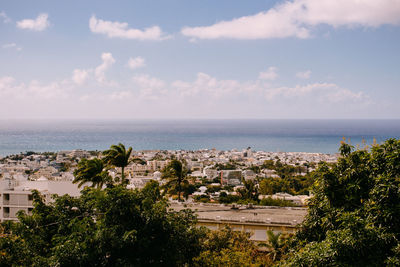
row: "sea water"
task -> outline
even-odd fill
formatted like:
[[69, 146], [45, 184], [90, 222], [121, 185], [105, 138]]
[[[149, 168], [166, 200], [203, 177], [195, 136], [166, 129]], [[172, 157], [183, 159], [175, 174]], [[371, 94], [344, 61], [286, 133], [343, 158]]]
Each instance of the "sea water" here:
[[336, 153], [344, 136], [353, 145], [362, 145], [363, 139], [368, 144], [372, 144], [374, 137], [378, 144], [389, 138], [400, 138], [400, 120], [90, 120], [44, 120], [22, 121], [2, 120], [0, 124], [0, 155], [3, 156], [28, 151], [45, 152], [77, 149], [94, 150], [104, 150], [113, 144], [122, 143], [136, 150], [158, 149], [163, 150], [191, 150], [216, 148], [221, 150], [242, 149], [250, 147], [254, 150], [268, 151]]

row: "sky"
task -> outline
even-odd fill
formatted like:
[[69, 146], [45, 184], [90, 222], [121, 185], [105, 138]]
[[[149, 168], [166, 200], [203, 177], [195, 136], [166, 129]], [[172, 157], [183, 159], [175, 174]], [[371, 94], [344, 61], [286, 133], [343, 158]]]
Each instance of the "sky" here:
[[227, 119], [400, 119], [400, 0], [293, 0], [289, 1], [245, 0], [154, 0], [138, 1], [130, 0], [108, 1], [0, 0], [0, 119]]

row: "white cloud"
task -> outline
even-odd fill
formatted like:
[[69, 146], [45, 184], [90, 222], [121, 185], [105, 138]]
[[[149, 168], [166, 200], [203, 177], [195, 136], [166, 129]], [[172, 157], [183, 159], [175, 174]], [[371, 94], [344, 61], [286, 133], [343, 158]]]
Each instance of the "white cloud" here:
[[302, 79], [309, 79], [311, 75], [311, 71], [309, 70], [305, 71], [298, 72], [296, 73], [296, 77]]
[[310, 98], [324, 102], [347, 102], [358, 101], [369, 102], [369, 97], [361, 92], [353, 92], [347, 89], [340, 88], [339, 86], [333, 83], [313, 83], [315, 84], [301, 85], [297, 85], [294, 87], [289, 87], [267, 88], [265, 91], [265, 96], [267, 100], [270, 100], [283, 97], [286, 98], [296, 98], [305, 97]]
[[357, 101], [363, 101], [367, 103], [371, 102], [370, 101], [369, 97], [364, 94], [361, 92], [353, 92], [349, 90], [345, 89], [339, 89], [335, 91], [330, 93], [329, 98], [330, 101], [333, 102], [341, 102], [350, 100]]
[[400, 25], [400, 1], [396, 0], [338, 0], [334, 1], [324, 0], [300, 0], [293, 2], [292, 7], [299, 14], [295, 16], [299, 22], [311, 25], [326, 24], [333, 26], [333, 27], [346, 26], [378, 27], [385, 24]]
[[44, 13], [41, 14], [40, 13], [36, 19], [25, 19], [17, 22], [17, 27], [22, 29], [26, 29], [36, 31], [42, 31], [49, 27], [51, 25], [50, 24], [48, 20], [48, 14]]
[[165, 86], [165, 82], [159, 79], [154, 77], [150, 77], [149, 75], [145, 74], [139, 74], [141, 75], [137, 75], [133, 76], [133, 81], [141, 87], [147, 87], [152, 88], [159, 89]]
[[128, 67], [132, 69], [135, 69], [143, 67], [147, 64], [145, 64], [145, 59], [141, 57], [137, 57], [135, 58], [130, 58], [128, 62]]
[[214, 98], [219, 98], [223, 96], [228, 96], [232, 93], [237, 93], [247, 86], [235, 80], [220, 80], [205, 73], [201, 72], [197, 74], [196, 80], [190, 83], [177, 80], [170, 85], [178, 91], [179, 96], [183, 97], [192, 96], [197, 96], [201, 95], [207, 98], [211, 97]]
[[275, 67], [269, 67], [266, 71], [262, 72], [259, 73], [259, 79], [266, 80], [275, 80], [278, 76], [277, 72], [277, 68]]
[[166, 36], [162, 31], [160, 27], [156, 26], [148, 27], [143, 30], [131, 28], [130, 29], [128, 23], [115, 21], [115, 22], [98, 19], [93, 15], [89, 21], [89, 28], [93, 33], [104, 34], [111, 38], [133, 39], [140, 40], [163, 40], [169, 38], [169, 36]]
[[6, 49], [10, 49], [12, 48], [18, 51], [21, 51], [22, 49], [22, 47], [17, 45], [16, 43], [10, 43], [2, 45], [2, 48]]
[[218, 22], [210, 26], [190, 27], [186, 27], [182, 28], [181, 33], [186, 36], [193, 38], [206, 39], [230, 38], [235, 39], [255, 39], [284, 38], [289, 37], [306, 38], [310, 37], [314, 26], [325, 24], [335, 27], [378, 27], [385, 24], [400, 25], [400, 1], [396, 0], [317, 0], [294, 0], [279, 4], [265, 12], [261, 12], [255, 15], [245, 16], [228, 21], [224, 21]]
[[39, 82], [35, 80], [31, 81], [27, 88], [26, 88], [28, 92], [35, 96], [37, 96], [41, 98], [50, 99], [59, 98], [63, 98], [67, 97], [66, 89], [63, 87], [67, 85], [66, 84], [62, 82], [61, 83], [57, 82], [53, 82], [49, 84], [44, 84], [44, 85]]
[[126, 99], [132, 97], [132, 92], [128, 91], [119, 91], [111, 93], [110, 98], [110, 99], [115, 100], [119, 100]]
[[113, 57], [111, 53], [102, 53], [101, 57], [103, 62], [102, 63], [102, 64], [95, 68], [95, 77], [98, 82], [104, 84], [108, 84], [110, 85], [107, 81], [105, 77], [105, 72], [115, 63], [115, 59]]
[[140, 89], [140, 96], [145, 98], [154, 99], [158, 99], [158, 98], [166, 93], [166, 83], [158, 78], [152, 77], [146, 74], [140, 74], [133, 76], [132, 80]]
[[299, 26], [293, 23], [290, 17], [287, 17], [281, 14], [281, 10], [272, 9], [266, 12], [262, 12], [252, 16], [246, 16], [231, 20], [232, 21], [222, 21], [210, 26], [200, 27], [184, 27], [181, 31], [182, 34], [186, 36], [202, 39], [217, 39], [221, 38], [242, 39], [253, 39], [276, 38], [283, 38], [293, 36], [300, 38], [306, 38], [310, 36], [309, 32], [305, 27]]
[[9, 95], [7, 94], [12, 94], [15, 90], [16, 88], [14, 82], [15, 84], [15, 80], [13, 77], [9, 76], [4, 76], [6, 77], [0, 77], [0, 96]]
[[89, 75], [90, 70], [79, 69], [75, 69], [73, 72], [72, 79], [76, 84], [80, 85], [84, 84], [87, 79]]
[[15, 78], [8, 76], [4, 77], [0, 77], [0, 95], [6, 95], [9, 97], [21, 99], [25, 98], [26, 99], [38, 98], [39, 99], [55, 99], [64, 98], [68, 96], [67, 91], [71, 88], [67, 81], [58, 81], [52, 82], [48, 84], [43, 84], [36, 80], [34, 80], [27, 84], [21, 82], [17, 82]]
[[[119, 83], [113, 88], [103, 88], [104, 82], [109, 83], [104, 76], [104, 71], [116, 61], [110, 53], [102, 53], [103, 62], [97, 69], [97, 77], [93, 69], [75, 69], [71, 78], [64, 80], [43, 83], [35, 80], [27, 83], [20, 82], [10, 76], [0, 77], [0, 115], [17, 105], [24, 108], [25, 112], [18, 111], [21, 117], [39, 114], [44, 117], [62, 114], [66, 116], [78, 117], [83, 114], [95, 117], [100, 115], [115, 116], [131, 111], [139, 116], [162, 117], [189, 115], [212, 117], [235, 116], [261, 117], [265, 115], [295, 117], [309, 116], [325, 114], [335, 115], [337, 110], [346, 116], [346, 112], [353, 109], [367, 111], [374, 107], [368, 96], [362, 92], [352, 91], [333, 83], [313, 83], [301, 85], [274, 87], [267, 81], [256, 79], [248, 81], [221, 79], [202, 72], [197, 73], [193, 80], [185, 81], [179, 80], [168, 82], [146, 74], [138, 74], [124, 82]], [[98, 77], [104, 78], [98, 83]], [[84, 86], [85, 81], [91, 86]]]
[[73, 69], [71, 80], [77, 85], [82, 85], [85, 83], [94, 79], [98, 83], [103, 86], [108, 86], [115, 87], [119, 85], [116, 81], [108, 80], [106, 77], [106, 72], [113, 66], [116, 61], [111, 53], [103, 52], [101, 56], [102, 63], [95, 68], [81, 69]]
[[318, 101], [322, 103], [355, 102], [361, 102], [365, 103], [369, 102], [369, 97], [361, 92], [354, 92], [340, 87], [333, 83], [316, 83], [304, 85], [297, 85], [293, 87], [271, 87], [270, 85], [259, 80], [253, 81], [242, 82], [235, 80], [221, 80], [204, 73], [198, 73], [196, 79], [192, 82], [176, 81], [171, 84], [171, 89], [167, 90], [172, 94], [174, 93], [183, 98], [196, 96], [196, 99], [203, 97], [208, 100], [215, 98], [219, 99], [223, 98], [238, 97], [242, 99], [254, 97], [258, 99], [263, 96], [267, 101], [279, 102], [289, 98], [295, 99], [301, 103], [301, 101]]
[[7, 23], [11, 22], [11, 20], [6, 14], [3, 10], [1, 13], [0, 11], [0, 18], [4, 19], [3, 20], [3, 23]]

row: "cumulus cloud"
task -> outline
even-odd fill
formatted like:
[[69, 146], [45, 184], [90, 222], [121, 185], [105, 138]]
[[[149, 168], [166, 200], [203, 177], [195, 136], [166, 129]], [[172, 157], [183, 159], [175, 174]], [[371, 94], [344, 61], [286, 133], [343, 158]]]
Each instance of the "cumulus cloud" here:
[[101, 56], [102, 63], [93, 69], [94, 68], [82, 69], [77, 69], [79, 68], [73, 70], [71, 79], [73, 83], [80, 86], [88, 82], [96, 81], [99, 84], [103, 86], [109, 86], [114, 87], [119, 85], [116, 81], [108, 80], [106, 77], [106, 72], [113, 66], [116, 61], [111, 53], [103, 52]]
[[294, 36], [300, 38], [306, 38], [310, 35], [308, 30], [304, 27], [295, 24], [290, 17], [283, 16], [283, 10], [272, 9], [266, 12], [262, 12], [255, 15], [242, 17], [228, 21], [222, 21], [210, 26], [198, 27], [186, 27], [182, 28], [181, 33], [185, 36], [202, 39], [217, 39], [221, 38], [240, 39], [254, 39], [277, 38], [282, 38]]
[[338, 0], [334, 1], [328, 0], [294, 0], [279, 4], [268, 10], [254, 15], [240, 17], [227, 21], [220, 21], [210, 26], [190, 27], [186, 27], [182, 28], [181, 33], [186, 36], [193, 38], [204, 39], [217, 39], [221, 38], [242, 39], [257, 39], [280, 38], [292, 37], [301, 38], [310, 38], [314, 26], [325, 24], [335, 27], [378, 27], [385, 24], [396, 25], [400, 25], [400, 1], [396, 0]]
[[105, 76], [105, 72], [115, 63], [115, 59], [113, 57], [111, 53], [102, 53], [101, 58], [103, 62], [102, 63], [102, 64], [95, 68], [95, 75], [96, 79], [99, 83], [106, 84], [108, 83]]
[[11, 22], [11, 20], [3, 10], [1, 13], [0, 11], [0, 17], [3, 21], [3, 23], [7, 23]]
[[131, 28], [130, 29], [128, 23], [115, 21], [115, 22], [98, 19], [93, 15], [89, 21], [89, 26], [90, 30], [94, 33], [103, 34], [111, 38], [133, 39], [140, 40], [154, 40], [158, 41], [163, 40], [169, 38], [169, 36], [165, 35], [162, 31], [160, 27], [156, 26], [148, 27], [143, 30]]
[[166, 87], [166, 83], [163, 81], [155, 77], [152, 77], [146, 74], [140, 74], [133, 76], [132, 80], [140, 89], [140, 96], [146, 98], [153, 99], [157, 99], [161, 96], [165, 94], [167, 91], [165, 87]]
[[369, 103], [369, 97], [361, 92], [356, 92], [343, 88], [333, 83], [315, 83], [304, 85], [298, 85], [291, 87], [272, 87], [271, 85], [260, 80], [242, 82], [235, 80], [220, 80], [205, 73], [198, 73], [196, 79], [191, 82], [186, 82], [178, 80], [171, 83], [171, 87], [168, 91], [184, 98], [189, 97], [194, 97], [196, 98], [203, 97], [208, 100], [215, 98], [218, 99], [222, 98], [237, 97], [242, 99], [254, 97], [258, 99], [262, 97], [268, 101], [278, 102], [287, 99], [295, 99], [300, 102], [304, 100], [318, 101], [322, 103], [356, 102], [365, 103]]
[[36, 80], [32, 80], [30, 83], [26, 84], [22, 82], [18, 82], [15, 78], [8, 76], [4, 77], [0, 77], [0, 96], [5, 96], [22, 99], [22, 98], [29, 99], [35, 98], [44, 99], [57, 99], [64, 98], [68, 96], [68, 90], [70, 90], [70, 86], [67, 81], [57, 81], [46, 84], [41, 83]]
[[17, 22], [17, 27], [21, 29], [26, 29], [36, 31], [42, 31], [49, 27], [50, 25], [49, 21], [48, 20], [48, 14], [44, 13], [41, 14], [40, 13], [36, 19], [25, 19]]
[[75, 69], [73, 72], [72, 76], [72, 80], [77, 84], [80, 85], [84, 84], [87, 79], [89, 75], [89, 70], [79, 69]]
[[361, 101], [368, 102], [370, 98], [361, 92], [354, 92], [347, 89], [341, 88], [337, 85], [333, 83], [312, 83], [314, 84], [302, 85], [297, 85], [294, 87], [287, 87], [267, 88], [265, 91], [265, 96], [267, 100], [270, 100], [282, 97], [286, 98], [290, 98], [309, 97], [325, 102], [336, 102]]
[[259, 73], [259, 79], [266, 80], [275, 80], [278, 76], [277, 72], [277, 68], [275, 67], [269, 67], [266, 71], [262, 72]]
[[38, 81], [34, 80], [30, 82], [30, 83], [26, 88], [28, 92], [35, 96], [39, 96], [41, 98], [50, 99], [59, 98], [63, 98], [67, 97], [67, 93], [65, 87], [64, 89], [65, 84], [58, 82], [54, 82], [47, 84], [42, 84]]
[[143, 67], [147, 64], [145, 64], [145, 59], [141, 57], [137, 57], [135, 58], [130, 58], [128, 61], [128, 67], [132, 69], [135, 69]]
[[16, 91], [15, 80], [13, 77], [9, 76], [3, 76], [5, 77], [0, 77], [0, 96], [2, 96], [10, 94]]
[[241, 85], [238, 81], [232, 80], [219, 80], [205, 73], [199, 72], [196, 77], [196, 80], [190, 83], [188, 82], [184, 82], [179, 80], [172, 83], [172, 87], [178, 91], [179, 95], [183, 97], [200, 95], [217, 98], [225, 95], [226, 96], [233, 92], [238, 91]]
[[[292, 86], [273, 86], [267, 81], [260, 79], [245, 81], [218, 78], [200, 71], [192, 80], [177, 80], [169, 82], [146, 74], [137, 74], [111, 88], [103, 88], [104, 83], [109, 84], [104, 75], [106, 70], [116, 61], [110, 53], [102, 53], [102, 64], [95, 69], [75, 69], [69, 79], [44, 83], [36, 80], [26, 83], [18, 81], [10, 76], [0, 77], [0, 108], [11, 107], [11, 103], [26, 107], [26, 109], [35, 109], [39, 103], [45, 109], [40, 109], [44, 116], [49, 114], [49, 106], [56, 108], [60, 106], [66, 107], [74, 106], [73, 116], [79, 116], [81, 112], [91, 112], [95, 118], [99, 114], [117, 114], [132, 108], [137, 112], [149, 115], [150, 117], [159, 116], [167, 117], [173, 114], [195, 114], [205, 116], [219, 116], [232, 115], [231, 111], [238, 115], [246, 113], [246, 116], [263, 116], [262, 114], [271, 114], [282, 115], [282, 111], [288, 116], [300, 117], [327, 111], [334, 112], [338, 109], [342, 111], [346, 110], [350, 107], [365, 111], [372, 103], [368, 95], [360, 91], [349, 90], [334, 83], [312, 83], [303, 85], [299, 84]], [[62, 109], [54, 111], [50, 116], [57, 116]], [[91, 86], [84, 86], [86, 81]], [[123, 102], [132, 105], [122, 105]]]
[[133, 96], [132, 93], [133, 92], [127, 91], [115, 91], [117, 92], [112, 92], [110, 95], [110, 99], [115, 100], [120, 100], [129, 98]]
[[311, 71], [309, 70], [305, 71], [298, 72], [296, 73], [296, 77], [302, 79], [309, 79], [311, 76]]

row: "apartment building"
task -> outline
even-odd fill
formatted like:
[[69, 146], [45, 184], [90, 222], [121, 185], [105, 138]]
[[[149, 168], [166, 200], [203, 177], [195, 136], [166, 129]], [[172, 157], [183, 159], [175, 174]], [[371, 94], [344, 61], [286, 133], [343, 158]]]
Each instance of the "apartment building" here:
[[33, 209], [33, 200], [32, 191], [35, 190], [39, 191], [43, 196], [46, 202], [51, 202], [53, 194], [61, 195], [68, 194], [72, 196], [80, 196], [80, 190], [77, 185], [72, 183], [72, 181], [50, 181], [43, 177], [36, 181], [18, 180], [13, 178], [1, 179], [0, 182], [0, 221], [11, 220], [17, 220], [18, 211], [23, 211], [29, 214]]

